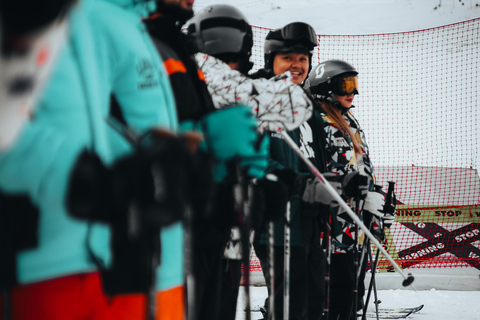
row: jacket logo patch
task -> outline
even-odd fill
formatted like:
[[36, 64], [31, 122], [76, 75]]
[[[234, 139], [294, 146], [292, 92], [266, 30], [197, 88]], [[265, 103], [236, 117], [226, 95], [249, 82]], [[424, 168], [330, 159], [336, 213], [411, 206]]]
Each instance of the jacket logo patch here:
[[137, 64], [136, 67], [137, 73], [139, 78], [138, 89], [145, 89], [153, 87], [158, 85], [158, 81], [155, 78], [153, 65], [152, 64], [149, 60], [145, 59], [141, 59]]
[[279, 133], [274, 132], [272, 133], [271, 134], [271, 138], [274, 138], [283, 139], [282, 135]]
[[349, 145], [347, 141], [346, 142], [345, 138], [341, 137], [337, 137], [336, 139], [335, 137], [335, 142], [334, 142], [336, 146], [341, 147], [348, 147]]

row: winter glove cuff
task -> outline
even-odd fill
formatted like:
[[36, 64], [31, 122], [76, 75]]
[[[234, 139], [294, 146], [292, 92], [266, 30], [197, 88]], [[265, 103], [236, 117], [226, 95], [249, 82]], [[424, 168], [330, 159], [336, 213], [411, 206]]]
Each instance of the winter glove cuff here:
[[378, 217], [383, 218], [384, 214], [382, 211], [384, 204], [385, 203], [383, 194], [377, 192], [369, 191], [366, 196], [364, 202], [363, 210], [368, 212]]
[[384, 227], [389, 228], [390, 228], [393, 223], [395, 218], [395, 214], [390, 213], [386, 213], [382, 218]]

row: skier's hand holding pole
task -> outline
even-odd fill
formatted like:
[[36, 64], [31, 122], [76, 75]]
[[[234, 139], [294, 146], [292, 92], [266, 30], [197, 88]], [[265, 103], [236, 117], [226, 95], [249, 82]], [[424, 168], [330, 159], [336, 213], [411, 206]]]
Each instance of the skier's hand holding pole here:
[[342, 198], [335, 189], [318, 170], [311, 162], [310, 160], [303, 155], [300, 149], [296, 144], [286, 132], [281, 132], [281, 134], [284, 139], [289, 145], [305, 163], [316, 177], [318, 178], [320, 182], [324, 184], [325, 189], [338, 203], [346, 212], [350, 217], [364, 232], [367, 237], [370, 238], [371, 242], [378, 248], [391, 264], [404, 279], [402, 286], [410, 286], [414, 279], [412, 275], [410, 274], [407, 276], [393, 259], [373, 235], [370, 231], [365, 225], [351, 209]]

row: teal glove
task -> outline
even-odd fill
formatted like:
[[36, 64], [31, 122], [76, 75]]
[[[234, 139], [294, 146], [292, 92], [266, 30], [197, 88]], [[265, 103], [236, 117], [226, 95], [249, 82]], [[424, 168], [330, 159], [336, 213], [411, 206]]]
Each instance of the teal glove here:
[[241, 168], [250, 178], [260, 178], [264, 176], [267, 163], [267, 159], [269, 144], [269, 140], [262, 137], [257, 133], [257, 120], [252, 113], [250, 108], [246, 106], [240, 105], [219, 110], [204, 117], [202, 124], [204, 137], [209, 151], [213, 156], [217, 164], [214, 170], [216, 181], [222, 181], [228, 173], [226, 163], [234, 160], [238, 160]]
[[260, 135], [259, 139], [262, 139], [256, 156], [250, 157], [245, 157], [240, 160], [240, 166], [243, 172], [246, 172], [247, 176], [253, 178], [257, 178], [259, 179], [264, 177], [266, 168], [268, 164], [268, 159], [267, 161], [269, 151], [270, 141], [269, 137], [265, 135], [265, 136], [261, 137]]

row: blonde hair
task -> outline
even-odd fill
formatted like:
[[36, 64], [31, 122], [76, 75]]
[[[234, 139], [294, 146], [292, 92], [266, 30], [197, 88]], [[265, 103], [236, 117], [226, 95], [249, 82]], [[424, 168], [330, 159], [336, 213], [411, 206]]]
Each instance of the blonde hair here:
[[321, 102], [321, 107], [325, 112], [329, 118], [337, 128], [341, 130], [344, 135], [348, 134], [353, 142], [354, 150], [357, 155], [361, 155], [364, 153], [361, 146], [361, 142], [357, 137], [352, 131], [350, 126], [342, 115], [341, 111], [335, 107], [331, 101], [325, 100]]

